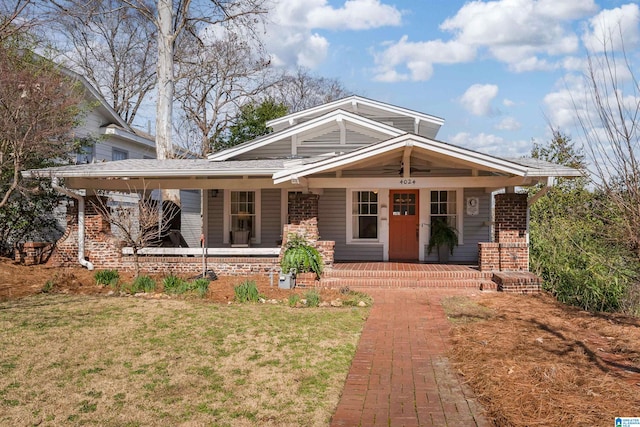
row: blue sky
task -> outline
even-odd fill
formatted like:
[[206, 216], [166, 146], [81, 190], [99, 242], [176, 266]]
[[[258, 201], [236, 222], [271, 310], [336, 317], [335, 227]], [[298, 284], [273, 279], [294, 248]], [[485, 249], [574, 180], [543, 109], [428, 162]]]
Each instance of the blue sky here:
[[318, 75], [339, 78], [347, 88], [358, 94], [441, 117], [446, 121], [438, 136], [441, 140], [491, 154], [506, 156], [528, 155], [532, 146], [532, 139], [541, 142], [549, 140], [549, 122], [579, 139], [574, 129], [574, 101], [583, 99], [581, 76], [585, 69], [587, 52], [594, 56], [601, 51], [603, 34], [622, 31], [630, 60], [636, 61], [640, 52], [640, 9], [638, 2], [609, 0], [503, 0], [470, 2], [442, 0], [422, 1], [394, 0], [274, 0], [274, 6], [267, 29], [266, 44], [276, 64], [287, 67], [306, 66]]

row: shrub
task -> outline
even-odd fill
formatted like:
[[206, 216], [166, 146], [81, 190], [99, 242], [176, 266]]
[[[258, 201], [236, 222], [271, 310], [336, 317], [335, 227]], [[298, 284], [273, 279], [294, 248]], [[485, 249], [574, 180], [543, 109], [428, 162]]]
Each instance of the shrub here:
[[150, 277], [146, 275], [142, 275], [137, 277], [134, 281], [131, 286], [131, 292], [134, 293], [144, 292], [146, 293], [153, 292], [156, 286], [156, 282]]
[[288, 305], [291, 307], [296, 307], [297, 305], [300, 300], [300, 296], [297, 294], [290, 294], [288, 298]]
[[115, 287], [119, 280], [119, 274], [117, 270], [98, 270], [94, 275], [94, 279], [97, 285]]
[[307, 306], [310, 307], [318, 307], [320, 302], [320, 295], [317, 290], [310, 290], [305, 293], [305, 298], [307, 302]]
[[200, 278], [193, 280], [189, 285], [190, 290], [195, 290], [199, 297], [203, 298], [207, 293], [210, 284], [210, 280], [205, 278]]
[[239, 285], [234, 287], [235, 300], [238, 302], [257, 302], [259, 299], [259, 293], [255, 281], [246, 280]]
[[163, 284], [164, 292], [168, 294], [182, 294], [188, 290], [188, 283], [183, 279], [172, 274], [163, 279]]
[[54, 280], [48, 280], [43, 286], [41, 290], [42, 293], [47, 293], [51, 291], [54, 288], [55, 284]]
[[309, 244], [304, 238], [298, 235], [291, 235], [285, 246], [285, 251], [281, 263], [282, 272], [288, 272], [294, 268], [298, 273], [307, 272], [312, 272], [316, 274], [316, 278], [319, 279], [323, 269], [323, 261], [321, 256], [317, 249]]

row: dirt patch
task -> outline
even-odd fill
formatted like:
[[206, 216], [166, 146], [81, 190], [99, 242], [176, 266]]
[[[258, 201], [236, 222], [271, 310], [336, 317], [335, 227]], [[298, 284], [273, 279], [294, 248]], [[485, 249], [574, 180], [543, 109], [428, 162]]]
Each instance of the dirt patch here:
[[560, 304], [548, 295], [525, 296], [496, 293], [483, 295], [474, 301], [478, 308], [455, 301], [448, 301], [448, 315], [455, 320], [452, 332], [452, 358], [458, 371], [472, 387], [495, 424], [501, 426], [597, 425], [613, 425], [615, 416], [640, 417], [640, 319], [619, 315], [589, 313]]
[[[25, 266], [18, 264], [7, 258], [0, 258], [0, 301], [23, 297], [40, 293], [47, 282], [52, 286], [49, 292], [54, 293], [92, 295], [107, 294], [113, 291], [108, 287], [103, 287], [95, 284], [94, 276], [95, 272], [80, 267], [68, 268], [50, 267], [41, 265], [31, 266]], [[211, 282], [205, 299], [210, 301], [224, 303], [234, 300], [234, 287], [246, 280], [251, 280], [255, 281], [261, 295], [266, 299], [286, 300], [292, 294], [304, 294], [309, 289], [297, 288], [293, 290], [279, 289], [277, 275], [272, 280], [267, 276], [221, 276]], [[337, 289], [318, 288], [322, 301], [329, 301], [343, 297]], [[134, 276], [129, 273], [120, 273], [120, 282], [129, 283], [133, 281]], [[154, 277], [157, 282], [162, 282], [162, 276]]]

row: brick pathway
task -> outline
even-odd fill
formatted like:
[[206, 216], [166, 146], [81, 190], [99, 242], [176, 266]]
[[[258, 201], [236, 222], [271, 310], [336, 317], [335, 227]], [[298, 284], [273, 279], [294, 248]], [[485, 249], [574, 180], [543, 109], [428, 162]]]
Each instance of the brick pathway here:
[[332, 419], [331, 426], [489, 426], [482, 414], [482, 410], [470, 391], [451, 370], [446, 354], [449, 325], [439, 301], [443, 296], [464, 294], [472, 291], [429, 289], [394, 289], [390, 290], [367, 290], [373, 297], [375, 301], [365, 326], [337, 409]]

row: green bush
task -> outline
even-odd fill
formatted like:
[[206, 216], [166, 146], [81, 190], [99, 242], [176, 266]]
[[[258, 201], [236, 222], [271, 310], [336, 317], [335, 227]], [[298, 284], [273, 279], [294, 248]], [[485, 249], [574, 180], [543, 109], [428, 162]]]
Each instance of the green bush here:
[[156, 286], [156, 282], [151, 277], [146, 275], [142, 275], [137, 277], [134, 281], [131, 286], [131, 292], [134, 293], [144, 292], [145, 293], [149, 293], [154, 291]]
[[316, 248], [312, 246], [302, 237], [298, 235], [291, 235], [286, 243], [283, 257], [281, 261], [281, 268], [283, 272], [288, 273], [291, 269], [295, 269], [297, 273], [308, 272], [312, 272], [316, 274], [316, 278], [320, 279], [323, 269], [323, 262], [322, 257]]
[[258, 290], [255, 281], [246, 280], [239, 285], [234, 287], [235, 300], [238, 302], [257, 302], [260, 298]]
[[304, 294], [304, 298], [306, 299], [308, 308], [309, 307], [318, 307], [320, 302], [320, 295], [316, 289], [308, 291]]
[[193, 290], [197, 293], [199, 297], [203, 298], [207, 294], [210, 283], [210, 280], [205, 278], [199, 278], [189, 283], [189, 290]]
[[549, 199], [542, 199], [532, 208], [531, 223], [531, 270], [544, 279], [544, 288], [553, 294], [559, 301], [590, 311], [619, 311], [626, 308], [629, 293], [633, 288], [639, 270], [637, 261], [628, 250], [603, 234], [607, 229], [607, 220], [594, 202], [595, 195], [585, 192], [577, 192], [562, 194], [552, 193]]
[[119, 280], [119, 274], [117, 270], [98, 270], [94, 275], [94, 279], [97, 285], [104, 286], [108, 286], [115, 287]]
[[163, 288], [165, 293], [170, 294], [181, 294], [185, 293], [188, 289], [188, 283], [183, 279], [172, 274], [163, 279]]
[[43, 286], [41, 290], [42, 293], [48, 293], [54, 289], [55, 284], [54, 280], [48, 280]]
[[301, 298], [300, 297], [298, 294], [290, 294], [288, 298], [288, 305], [291, 307], [296, 307]]

